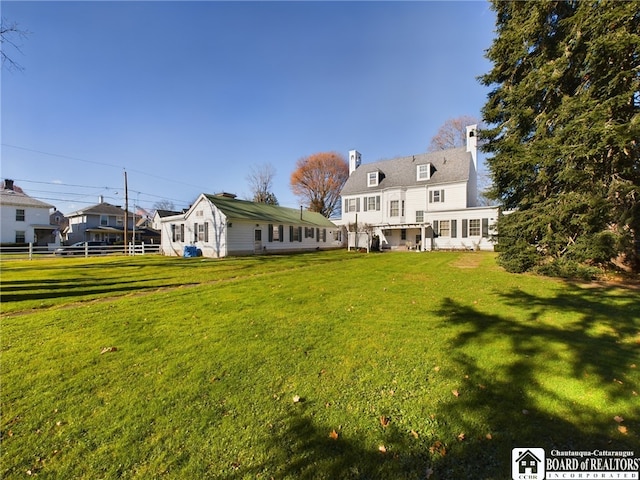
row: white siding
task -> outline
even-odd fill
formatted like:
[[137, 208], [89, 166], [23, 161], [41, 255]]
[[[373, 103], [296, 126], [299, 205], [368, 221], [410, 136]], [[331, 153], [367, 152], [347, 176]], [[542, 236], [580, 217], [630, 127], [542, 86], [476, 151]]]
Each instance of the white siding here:
[[[441, 232], [442, 221], [449, 222], [449, 234], [440, 236], [434, 239], [433, 247], [437, 249], [442, 249], [493, 250], [495, 245], [491, 241], [491, 235], [496, 234], [495, 227], [498, 216], [498, 210], [494, 207], [480, 207], [478, 208], [470, 208], [463, 211], [440, 212], [430, 215], [430, 222], [433, 226], [437, 222], [439, 232]], [[455, 237], [453, 236], [452, 227], [452, 221], [456, 220]]]
[[[33, 225], [49, 225], [49, 208], [44, 208], [21, 206], [3, 204], [0, 210], [0, 223], [1, 227], [0, 231], [1, 243], [16, 243], [16, 232], [25, 232], [25, 242], [30, 243], [34, 242], [34, 230]], [[16, 220], [16, 213], [17, 209], [24, 210], [24, 221], [20, 220]]]
[[265, 245], [264, 241], [266, 230], [263, 225], [256, 227], [256, 222], [249, 222], [245, 220], [235, 220], [228, 226], [227, 233], [227, 238], [229, 245], [228, 254], [233, 255], [245, 255], [255, 253], [256, 248], [255, 241], [255, 230], [262, 230], [262, 245]]
[[[161, 237], [162, 253], [166, 255], [179, 256], [183, 255], [185, 246], [192, 245], [197, 247], [205, 257], [216, 258], [232, 255], [247, 255], [261, 253], [307, 251], [319, 248], [337, 248], [342, 246], [341, 242], [334, 240], [334, 233], [339, 227], [313, 227], [313, 236], [305, 235], [305, 226], [282, 224], [270, 224], [260, 221], [228, 218], [209, 201], [206, 196], [201, 195], [185, 215], [178, 215], [162, 219]], [[269, 224], [276, 227], [282, 226], [282, 241], [269, 240]], [[178, 233], [184, 231], [184, 238], [174, 239], [172, 224]], [[291, 240], [290, 227], [301, 233], [295, 240]], [[204, 232], [198, 235], [200, 225], [206, 225], [207, 237], [203, 238]], [[260, 231], [261, 241], [255, 242], [256, 230]]]
[[[467, 190], [466, 183], [457, 183], [455, 184], [438, 185], [430, 186], [428, 189], [427, 198], [429, 211], [437, 211], [459, 209], [464, 209], [468, 207], [467, 202]], [[439, 201], [435, 201], [439, 194]]]

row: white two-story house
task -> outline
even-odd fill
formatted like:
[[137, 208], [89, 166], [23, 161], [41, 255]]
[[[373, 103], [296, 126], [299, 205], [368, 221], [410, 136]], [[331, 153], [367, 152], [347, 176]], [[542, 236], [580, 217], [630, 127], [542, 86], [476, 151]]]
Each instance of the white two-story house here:
[[477, 148], [476, 125], [467, 127], [467, 141], [465, 147], [390, 159], [362, 165], [360, 153], [355, 150], [349, 152], [349, 177], [342, 190], [342, 219], [336, 222], [346, 227], [349, 232], [349, 247], [429, 250], [444, 249], [494, 250], [491, 238], [498, 215], [498, 208], [478, 206], [477, 167]]
[[31, 197], [24, 193], [18, 186], [14, 186], [13, 180], [8, 179], [3, 181], [0, 190], [0, 244], [15, 245], [32, 244], [38, 246], [49, 246], [54, 247], [59, 245], [59, 226], [50, 224], [49, 215], [54, 206]]

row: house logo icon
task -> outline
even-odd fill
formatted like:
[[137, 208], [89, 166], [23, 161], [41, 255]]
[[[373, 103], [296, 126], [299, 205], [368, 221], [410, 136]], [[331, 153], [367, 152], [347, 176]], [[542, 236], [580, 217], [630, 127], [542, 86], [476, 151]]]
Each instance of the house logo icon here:
[[545, 451], [541, 448], [514, 448], [512, 451], [512, 480], [545, 480]]

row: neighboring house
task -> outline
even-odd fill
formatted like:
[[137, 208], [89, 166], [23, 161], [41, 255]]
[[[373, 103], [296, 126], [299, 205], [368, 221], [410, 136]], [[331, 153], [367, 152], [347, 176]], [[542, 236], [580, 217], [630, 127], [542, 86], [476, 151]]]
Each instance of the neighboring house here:
[[65, 215], [54, 207], [54, 211], [49, 216], [49, 223], [56, 226], [60, 233], [68, 226], [68, 221]]
[[236, 199], [234, 195], [226, 194], [211, 195], [202, 193], [192, 206], [184, 213], [162, 217], [161, 222], [162, 229], [161, 252], [166, 255], [183, 255], [185, 246], [194, 246], [201, 251], [203, 256], [216, 258], [234, 255], [246, 255], [281, 252], [309, 251], [319, 249], [338, 248], [342, 246], [339, 229], [329, 220], [318, 213]]
[[141, 207], [137, 207], [136, 214], [136, 219], [137, 219], [134, 230], [132, 233], [135, 237], [136, 244], [141, 243], [159, 245], [161, 238], [160, 229], [153, 226], [153, 216], [145, 209]]
[[[69, 214], [67, 215], [68, 225], [64, 233], [66, 242], [70, 244], [83, 241], [92, 241], [105, 242], [109, 244], [120, 243], [124, 241], [124, 232], [125, 210], [119, 206], [115, 206], [105, 202], [100, 197], [100, 203]], [[128, 233], [132, 236], [134, 224], [134, 214], [128, 211]]]
[[55, 235], [59, 227], [50, 223], [50, 210], [56, 207], [26, 195], [19, 187], [15, 186], [13, 180], [6, 179], [0, 191], [0, 244], [24, 244], [31, 243], [37, 246], [59, 245], [59, 235]]
[[467, 127], [467, 145], [464, 147], [363, 164], [359, 153], [354, 150], [349, 152], [349, 177], [342, 190], [342, 218], [337, 222], [349, 230], [349, 247], [364, 247], [363, 243], [367, 242], [374, 248], [431, 250], [436, 249], [471, 249], [493, 250], [491, 236], [498, 217], [498, 207], [478, 207], [477, 194], [477, 156], [476, 125]]

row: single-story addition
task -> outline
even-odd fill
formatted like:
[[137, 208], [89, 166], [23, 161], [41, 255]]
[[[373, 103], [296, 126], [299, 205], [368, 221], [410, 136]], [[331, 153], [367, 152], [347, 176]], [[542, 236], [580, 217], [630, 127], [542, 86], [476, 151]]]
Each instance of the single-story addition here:
[[165, 255], [182, 256], [186, 246], [194, 246], [201, 251], [203, 256], [217, 258], [229, 256], [308, 251], [342, 247], [341, 232], [330, 220], [318, 213], [236, 199], [234, 194], [201, 194], [190, 208], [184, 213], [162, 217], [161, 222], [161, 252]]

